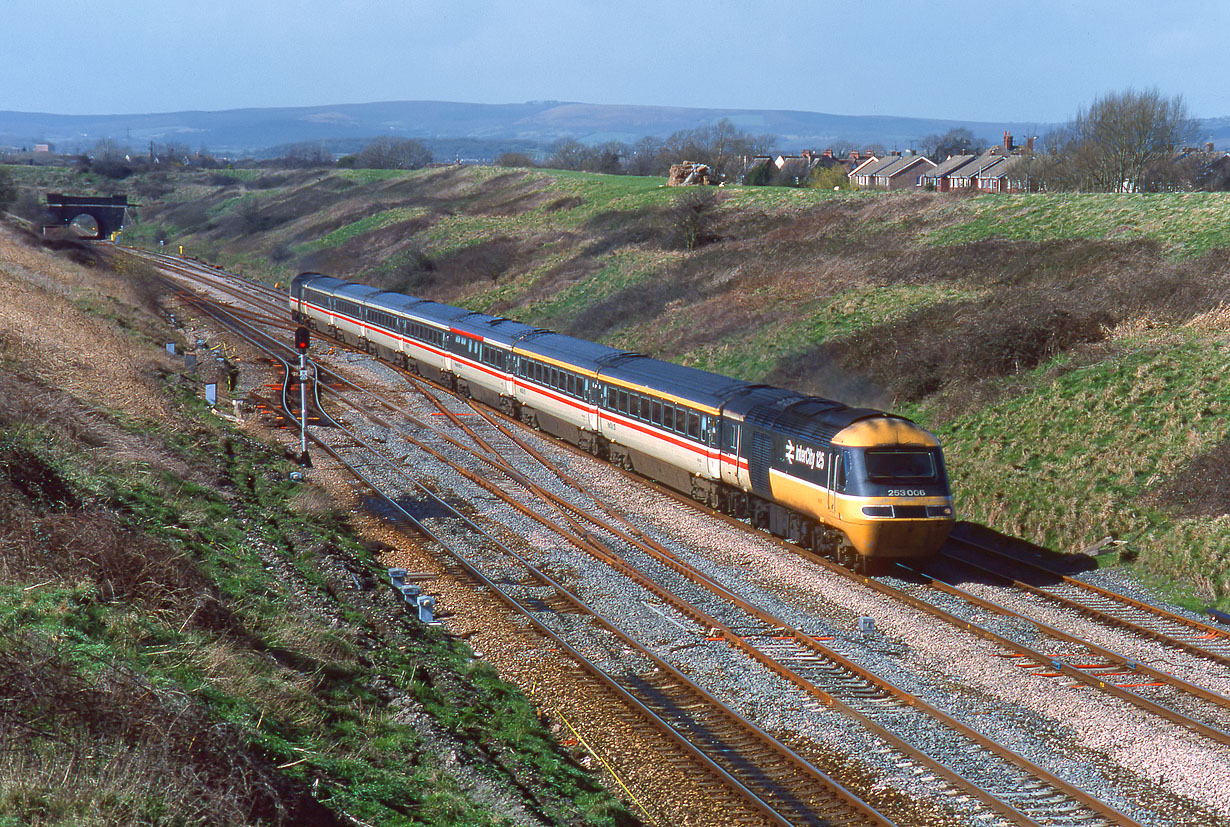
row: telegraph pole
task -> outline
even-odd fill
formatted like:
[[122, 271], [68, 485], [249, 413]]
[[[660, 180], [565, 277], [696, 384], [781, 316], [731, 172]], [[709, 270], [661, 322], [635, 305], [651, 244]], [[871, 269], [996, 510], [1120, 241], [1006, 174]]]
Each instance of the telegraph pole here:
[[305, 467], [310, 467], [311, 463], [307, 448], [307, 399], [306, 388], [308, 379], [307, 362], [307, 353], [310, 346], [310, 332], [307, 327], [300, 326], [295, 330], [295, 347], [299, 354], [299, 367], [301, 442], [300, 464]]

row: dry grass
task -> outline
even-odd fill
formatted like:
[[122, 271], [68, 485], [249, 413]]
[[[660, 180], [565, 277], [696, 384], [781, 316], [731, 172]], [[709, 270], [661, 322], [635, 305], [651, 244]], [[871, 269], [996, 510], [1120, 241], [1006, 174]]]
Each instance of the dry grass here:
[[157, 384], [156, 373], [173, 369], [171, 359], [152, 354], [149, 346], [118, 328], [115, 320], [84, 312], [79, 304], [90, 300], [105, 306], [143, 306], [150, 298], [126, 280], [115, 277], [100, 267], [86, 269], [64, 261], [61, 257], [22, 242], [13, 229], [0, 224], [0, 357], [23, 363], [31, 374], [48, 386], [62, 389], [74, 397], [108, 408], [140, 412], [153, 419], [164, 418], [170, 413]]
[[8, 748], [0, 754], [0, 808], [30, 824], [133, 824], [156, 825], [229, 824], [334, 824], [339, 822], [306, 794], [296, 791], [244, 743], [235, 730], [211, 717], [202, 707], [181, 692], [158, 688], [124, 667], [99, 659], [87, 669], [72, 665], [82, 659], [70, 653], [68, 644], [50, 642], [34, 634], [10, 630], [0, 634], [0, 733]]

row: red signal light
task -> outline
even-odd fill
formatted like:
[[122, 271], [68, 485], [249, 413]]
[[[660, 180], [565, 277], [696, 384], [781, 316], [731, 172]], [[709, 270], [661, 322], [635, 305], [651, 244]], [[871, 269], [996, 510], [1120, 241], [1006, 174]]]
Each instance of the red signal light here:
[[299, 351], [305, 353], [308, 351], [310, 344], [310, 333], [307, 327], [298, 327], [295, 332], [295, 348]]

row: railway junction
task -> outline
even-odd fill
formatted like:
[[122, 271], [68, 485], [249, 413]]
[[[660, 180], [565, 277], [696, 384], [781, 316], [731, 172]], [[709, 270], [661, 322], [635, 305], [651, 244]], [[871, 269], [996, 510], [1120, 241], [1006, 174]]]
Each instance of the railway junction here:
[[[355, 503], [355, 519], [382, 538], [387, 566], [420, 574], [417, 586], [435, 596], [444, 623], [532, 696], [584, 759], [638, 806], [647, 823], [1181, 825], [1230, 823], [1230, 663], [1225, 632], [1143, 595], [1122, 597], [1123, 585], [1094, 575], [1066, 579], [998, 560], [989, 551], [952, 542], [932, 565], [875, 577], [860, 575], [688, 503], [371, 358], [317, 339], [309, 352], [317, 374], [309, 404], [315, 427], [312, 476]], [[267, 408], [248, 425], [287, 426], [299, 413], [283, 295], [193, 263], [160, 257], [196, 324], [248, 351], [238, 385], [248, 404]]]

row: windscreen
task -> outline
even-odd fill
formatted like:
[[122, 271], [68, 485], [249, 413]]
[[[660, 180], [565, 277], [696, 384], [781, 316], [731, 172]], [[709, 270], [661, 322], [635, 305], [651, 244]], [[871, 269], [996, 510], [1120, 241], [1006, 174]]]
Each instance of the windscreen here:
[[896, 480], [922, 482], [935, 480], [937, 475], [935, 458], [932, 452], [924, 450], [867, 450], [866, 455], [866, 468], [869, 477], [874, 480]]

